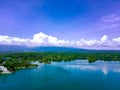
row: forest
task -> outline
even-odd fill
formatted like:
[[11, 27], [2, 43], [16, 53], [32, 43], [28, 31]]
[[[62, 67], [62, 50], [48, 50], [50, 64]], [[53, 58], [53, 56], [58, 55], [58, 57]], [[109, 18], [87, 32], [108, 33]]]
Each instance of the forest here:
[[120, 52], [118, 51], [110, 51], [106, 52], [102, 51], [97, 52], [99, 51], [94, 52], [90, 51], [92, 52], [25, 52], [9, 53], [1, 53], [0, 56], [0, 65], [3, 66], [7, 67], [10, 71], [15, 71], [19, 69], [24, 68], [37, 67], [37, 65], [34, 65], [30, 63], [32, 62], [39, 61], [40, 63], [44, 63], [48, 64], [52, 62], [50, 61], [58, 62], [63, 61], [68, 62], [66, 61], [79, 60], [77, 59], [82, 60], [88, 60], [89, 63], [92, 63], [98, 60], [109, 61], [120, 61]]

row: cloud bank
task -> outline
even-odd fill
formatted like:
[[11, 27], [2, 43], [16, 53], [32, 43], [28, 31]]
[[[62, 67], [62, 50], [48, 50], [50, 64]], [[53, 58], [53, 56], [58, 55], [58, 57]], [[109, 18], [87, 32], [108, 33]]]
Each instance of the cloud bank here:
[[43, 32], [38, 32], [40, 33], [34, 34], [32, 39], [18, 38], [20, 37], [13, 37], [0, 35], [0, 44], [3, 45], [18, 45], [33, 46], [59, 46], [72, 47], [83, 48], [98, 49], [120, 49], [120, 37], [115, 38], [111, 39], [108, 39], [110, 38], [106, 35], [104, 35], [98, 40], [94, 39], [88, 40], [82, 39], [74, 41], [76, 40], [63, 40], [59, 39], [56, 37], [42, 33]]

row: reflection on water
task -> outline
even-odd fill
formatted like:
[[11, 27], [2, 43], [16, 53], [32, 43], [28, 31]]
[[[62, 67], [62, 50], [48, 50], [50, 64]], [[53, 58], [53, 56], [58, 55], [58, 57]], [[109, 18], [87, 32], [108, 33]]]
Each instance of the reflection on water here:
[[88, 60], [74, 60], [76, 61], [68, 62], [53, 62], [50, 64], [41, 64], [37, 62], [34, 63], [40, 64], [38, 68], [28, 69], [21, 70], [12, 74], [8, 75], [0, 75], [0, 90], [120, 90], [120, 84], [119, 86], [120, 80], [120, 63], [118, 62], [108, 62], [98, 61], [94, 63], [89, 64], [87, 61]]
[[72, 69], [87, 70], [96, 70], [97, 72], [97, 70], [101, 71], [105, 74], [106, 74], [110, 71], [116, 72], [120, 73], [120, 63], [118, 62], [110, 62], [98, 61], [94, 63], [88, 63], [87, 60], [76, 60], [74, 61], [65, 63], [63, 62], [58, 63], [54, 62], [51, 63], [51, 65], [59, 66], [63, 67], [67, 69], [68, 67], [68, 69]]

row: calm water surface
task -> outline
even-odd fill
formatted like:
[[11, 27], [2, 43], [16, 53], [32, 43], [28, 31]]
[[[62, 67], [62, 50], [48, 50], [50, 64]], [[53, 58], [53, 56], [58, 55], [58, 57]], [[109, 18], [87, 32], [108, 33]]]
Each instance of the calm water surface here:
[[85, 60], [74, 60], [76, 61], [66, 62], [53, 62], [50, 64], [39, 64], [41, 65], [37, 68], [29, 69], [25, 69], [21, 70], [9, 75], [0, 75], [0, 90], [120, 90], [120, 63], [118, 62], [108, 62], [98, 61], [94, 63], [90, 64]]

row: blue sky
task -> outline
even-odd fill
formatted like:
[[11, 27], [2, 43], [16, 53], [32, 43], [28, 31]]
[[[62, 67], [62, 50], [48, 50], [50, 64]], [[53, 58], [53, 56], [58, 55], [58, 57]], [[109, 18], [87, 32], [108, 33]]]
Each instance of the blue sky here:
[[[0, 0], [0, 44], [15, 44], [17, 41], [18, 45], [21, 45], [43, 45], [57, 45], [68, 46], [68, 43], [72, 46], [83, 48], [99, 48], [103, 49], [107, 47], [108, 49], [112, 47], [114, 49], [119, 49], [120, 43], [120, 0]], [[53, 39], [54, 43], [50, 41], [49, 42], [49, 36], [57, 38], [57, 41], [54, 41]], [[38, 35], [38, 39], [34, 40], [34, 35]], [[68, 42], [63, 44], [63, 41], [62, 43], [58, 40], [62, 40], [66, 42]], [[105, 38], [106, 36], [106, 39], [103, 44], [102, 39], [103, 38]], [[30, 41], [29, 42], [23, 41], [20, 42], [20, 40], [24, 40], [22, 39]], [[18, 41], [14, 40], [14, 38], [16, 38], [21, 39]], [[46, 35], [47, 37], [41, 37], [42, 34]], [[41, 38], [43, 42], [39, 42], [41, 41]], [[46, 39], [44, 38], [47, 38], [47, 42]], [[114, 45], [116, 46], [111, 46]]]

